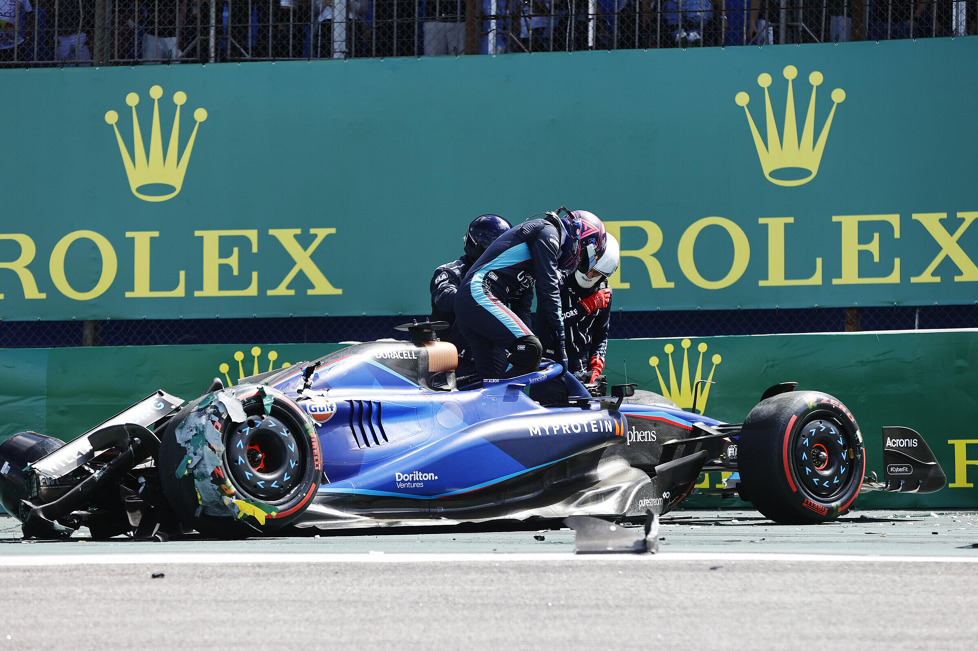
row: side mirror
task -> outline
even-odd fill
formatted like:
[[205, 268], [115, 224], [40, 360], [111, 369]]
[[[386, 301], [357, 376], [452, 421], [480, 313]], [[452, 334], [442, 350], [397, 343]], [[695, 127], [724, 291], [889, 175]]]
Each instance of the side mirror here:
[[622, 398], [634, 396], [637, 384], [631, 383], [630, 384], [616, 385], [612, 386], [611, 391], [611, 396], [617, 398]]

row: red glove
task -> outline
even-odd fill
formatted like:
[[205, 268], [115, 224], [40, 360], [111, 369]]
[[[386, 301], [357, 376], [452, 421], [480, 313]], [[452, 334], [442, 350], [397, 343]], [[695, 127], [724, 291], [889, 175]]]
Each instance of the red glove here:
[[590, 296], [580, 301], [579, 302], [589, 315], [598, 310], [609, 306], [611, 301], [612, 291], [610, 288], [604, 288], [597, 291]]
[[591, 373], [589, 383], [595, 382], [602, 372], [605, 366], [605, 362], [603, 358], [597, 355], [590, 358], [589, 363], [589, 369]]

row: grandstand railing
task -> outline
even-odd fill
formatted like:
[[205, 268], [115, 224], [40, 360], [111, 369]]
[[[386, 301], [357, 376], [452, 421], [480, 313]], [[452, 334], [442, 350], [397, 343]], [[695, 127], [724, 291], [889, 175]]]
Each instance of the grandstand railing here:
[[[365, 58], [425, 55], [425, 22], [454, 22], [465, 28], [464, 51], [457, 54], [494, 54], [523, 52], [703, 47], [961, 36], [978, 34], [978, 0], [132, 0], [10, 0], [0, 20], [0, 67], [123, 65], [157, 63]], [[446, 5], [457, 5], [451, 12], [442, 11]], [[161, 39], [163, 44], [147, 39], [147, 35]]]

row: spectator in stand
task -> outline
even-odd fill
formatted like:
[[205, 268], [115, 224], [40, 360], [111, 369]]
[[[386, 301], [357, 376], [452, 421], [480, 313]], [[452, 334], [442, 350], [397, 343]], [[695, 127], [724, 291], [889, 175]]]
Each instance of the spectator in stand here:
[[65, 66], [92, 66], [92, 60], [91, 52], [88, 46], [88, 34], [94, 20], [95, 0], [58, 0], [54, 6], [54, 23], [57, 27], [55, 54], [58, 63]]
[[778, 0], [756, 0], [756, 9], [752, 4], [751, 11], [751, 39], [749, 44], [754, 45], [773, 45], [775, 41], [772, 19], [776, 17], [780, 11], [780, 4], [776, 4]]
[[143, 4], [141, 8], [143, 15], [143, 32], [141, 58], [144, 62], [153, 63], [179, 63], [180, 55], [179, 49], [181, 32], [187, 9], [187, 0], [153, 0], [153, 2]]
[[[345, 48], [346, 55], [351, 58], [357, 58], [369, 56], [366, 46], [366, 37], [370, 32], [367, 20], [370, 16], [371, 9], [370, 0], [347, 0], [346, 42], [333, 44], [334, 50], [339, 51]], [[338, 15], [337, 20], [343, 20]]]
[[511, 5], [520, 0], [482, 0], [482, 24], [480, 53], [485, 54], [503, 54], [511, 51], [510, 39], [514, 37], [513, 30], [519, 30], [515, 23], [515, 19], [512, 15]]
[[563, 44], [562, 48], [568, 51], [593, 49], [589, 24], [592, 18], [589, 12], [590, 0], [561, 0], [568, 13], [559, 37]]
[[517, 5], [519, 14], [518, 18], [519, 22], [521, 50], [531, 52], [551, 51], [553, 47], [553, 38], [554, 28], [557, 19], [553, 12], [550, 0], [521, 0]]
[[870, 40], [904, 39], [929, 37], [934, 35], [943, 36], [943, 31], [935, 29], [933, 2], [929, 0], [917, 0], [913, 3], [902, 0], [869, 0], [870, 9], [867, 35]]
[[314, 23], [311, 30], [309, 57], [314, 58], [332, 58], [333, 0], [313, 0]]
[[[856, 10], [849, 2], [837, 2], [833, 3], [829, 3], [827, 10], [829, 17], [829, 40], [835, 43], [842, 42], [847, 42], [852, 40], [853, 14]], [[861, 7], [858, 11], [863, 11]]]
[[596, 23], [597, 33], [597, 49], [629, 49], [635, 47], [636, 27], [636, 16], [635, 5], [629, 0], [597, 0], [597, 4], [599, 16]]
[[532, 27], [530, 43], [531, 51], [554, 51], [555, 47], [555, 33], [560, 17], [552, 0], [534, 0], [534, 20]]
[[723, 46], [734, 46], [747, 45], [752, 41], [757, 29], [756, 23], [758, 15], [759, 0], [720, 0], [720, 5], [724, 18]]
[[459, 56], [465, 53], [465, 40], [466, 0], [426, 0], [426, 11], [427, 17], [424, 23], [423, 32], [424, 41], [423, 46], [425, 56], [439, 56], [446, 55]]
[[713, 6], [711, 0], [664, 0], [661, 5], [662, 11], [662, 17], [668, 28], [669, 32], [665, 45], [679, 47], [702, 46], [708, 44], [705, 38], [710, 28], [710, 22], [713, 17]]
[[486, 214], [478, 217], [471, 222], [463, 239], [463, 255], [457, 260], [443, 264], [436, 269], [430, 282], [431, 306], [431, 321], [446, 321], [449, 325], [448, 333], [440, 338], [455, 344], [459, 354], [459, 367], [456, 372], [460, 378], [474, 373], [474, 364], [464, 338], [455, 323], [455, 299], [459, 286], [471, 267], [497, 238], [511, 228], [510, 223], [502, 217], [492, 214]]
[[31, 60], [31, 39], [27, 38], [28, 28], [28, 16], [33, 10], [29, 0], [0, 0], [0, 67], [8, 67], [12, 63], [18, 64]]

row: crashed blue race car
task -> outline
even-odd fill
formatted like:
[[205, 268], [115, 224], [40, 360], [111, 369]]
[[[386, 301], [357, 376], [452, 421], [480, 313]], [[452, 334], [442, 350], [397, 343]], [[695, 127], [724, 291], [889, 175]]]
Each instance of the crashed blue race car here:
[[613, 387], [610, 396], [576, 397], [564, 406], [543, 407], [528, 396], [527, 386], [559, 379], [561, 365], [546, 361], [536, 373], [486, 382], [464, 391], [456, 386], [457, 351], [452, 344], [436, 339], [440, 323], [405, 325], [413, 340], [354, 344], [321, 358], [254, 376], [226, 388], [216, 379], [205, 395], [188, 403], [161, 390], [71, 441], [23, 431], [0, 443], [0, 505], [21, 521], [25, 538], [61, 538], [84, 526], [95, 539], [119, 535], [163, 539], [194, 531], [217, 538], [296, 534], [305, 531], [471, 524], [490, 529], [515, 522], [534, 525], [575, 516], [593, 516], [622, 521], [659, 516], [682, 504], [703, 471], [733, 472], [723, 491], [752, 503], [761, 513], [779, 523], [816, 523], [834, 519], [848, 510], [862, 489], [931, 493], [945, 486], [945, 475], [921, 436], [907, 427], [884, 427], [884, 482], [865, 479], [866, 456], [858, 425], [849, 410], [834, 397], [785, 383], [770, 388], [741, 424], [726, 423], [680, 408], [664, 397], [626, 385]]

